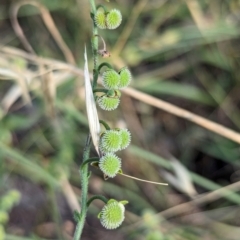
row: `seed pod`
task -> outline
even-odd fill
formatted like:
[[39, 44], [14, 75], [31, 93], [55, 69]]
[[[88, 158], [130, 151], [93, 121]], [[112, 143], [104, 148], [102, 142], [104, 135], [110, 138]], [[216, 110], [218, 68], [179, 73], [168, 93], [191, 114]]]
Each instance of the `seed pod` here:
[[108, 201], [108, 202], [103, 208], [99, 214], [98, 216], [100, 219], [101, 224], [107, 229], [115, 229], [121, 225], [124, 220], [125, 216], [124, 217], [125, 209], [124, 204], [121, 202], [117, 202], [116, 200], [112, 199]]
[[120, 79], [119, 83], [118, 88], [123, 88], [127, 87], [130, 83], [132, 78], [131, 73], [127, 67], [125, 67], [121, 69], [119, 73], [120, 77]]
[[107, 25], [106, 27], [106, 15], [104, 11], [105, 10], [99, 9], [98, 9], [94, 17], [94, 21], [98, 28], [102, 29], [106, 29]]
[[104, 110], [109, 111], [115, 110], [118, 106], [120, 102], [120, 99], [117, 97], [109, 97], [106, 95], [102, 95], [104, 96], [99, 97], [97, 101], [99, 106], [100, 106], [100, 108]]
[[126, 148], [127, 148], [131, 141], [131, 135], [129, 131], [127, 130], [129, 129], [121, 129], [120, 128], [119, 133], [121, 136], [121, 140], [122, 138], [120, 149], [122, 150]]
[[120, 11], [116, 9], [112, 9], [111, 11], [107, 13], [106, 20], [106, 25], [108, 29], [115, 29], [121, 24], [122, 20], [122, 16]]
[[106, 130], [102, 135], [100, 139], [100, 149], [103, 153], [114, 152], [118, 151], [120, 149], [122, 138], [121, 140], [121, 136], [118, 131], [112, 130]]
[[103, 81], [103, 86], [107, 89], [117, 89], [120, 81], [120, 75], [115, 71], [111, 69], [108, 70], [103, 73], [102, 83]]
[[107, 154], [100, 158], [99, 165], [99, 167], [104, 174], [112, 178], [116, 176], [121, 167], [121, 159], [119, 157], [112, 153], [107, 153]]

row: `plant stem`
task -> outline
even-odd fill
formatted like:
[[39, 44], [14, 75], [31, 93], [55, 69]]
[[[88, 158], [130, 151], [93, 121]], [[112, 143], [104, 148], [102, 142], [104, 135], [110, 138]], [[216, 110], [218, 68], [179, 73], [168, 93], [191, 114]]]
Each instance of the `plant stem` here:
[[104, 121], [103, 120], [99, 120], [100, 123], [104, 126], [106, 130], [110, 130], [111, 129], [108, 124]]
[[[73, 240], [78, 240], [82, 237], [81, 236], [85, 222], [87, 213], [88, 188], [88, 164], [84, 164], [80, 169], [82, 191], [81, 196], [81, 208], [80, 217], [76, 227]], [[94, 79], [92, 86], [94, 90], [97, 84], [98, 72], [98, 37], [93, 37], [92, 40], [92, 47], [94, 66], [93, 75], [94, 75], [93, 79]], [[91, 137], [89, 133], [86, 143], [83, 154], [83, 162], [87, 161], [89, 158], [91, 141]], [[92, 14], [94, 15], [96, 11], [95, 1], [93, 0], [88, 0], [90, 1]], [[93, 20], [93, 36], [98, 35], [98, 30]]]
[[[92, 86], [94, 90], [97, 84], [98, 68], [98, 37], [98, 30], [97, 25], [96, 27], [94, 20], [93, 22], [93, 31], [92, 46], [93, 58], [94, 64], [94, 68], [93, 72], [94, 76], [93, 78], [94, 80]], [[89, 0], [91, 5], [91, 10], [94, 15], [96, 13], [96, 9], [95, 2], [94, 0]]]
[[85, 161], [81, 164], [81, 168], [83, 169], [84, 165], [94, 162], [98, 162], [99, 161], [99, 157], [93, 157], [95, 158], [90, 158]]
[[113, 69], [112, 65], [106, 62], [104, 62], [100, 64], [98, 68], [98, 72], [100, 72], [101, 68], [104, 67], [104, 66], [110, 68], [108, 69]]
[[97, 199], [100, 200], [106, 204], [107, 204], [108, 200], [107, 198], [101, 195], [96, 195], [92, 197], [88, 200], [87, 205], [88, 207], [92, 202], [93, 201]]
[[[88, 164], [85, 164], [81, 169], [80, 167], [81, 186], [82, 193], [81, 196], [81, 211], [79, 220], [77, 224], [73, 239], [75, 240], [79, 240], [81, 236], [83, 229], [86, 217], [87, 209], [88, 190]], [[91, 137], [89, 133], [89, 136], [88, 136], [84, 150], [83, 157], [83, 161], [84, 163], [89, 157], [91, 142]]]
[[108, 89], [104, 89], [96, 88], [92, 91], [95, 93], [99, 92], [106, 93], [106, 94], [110, 91]]

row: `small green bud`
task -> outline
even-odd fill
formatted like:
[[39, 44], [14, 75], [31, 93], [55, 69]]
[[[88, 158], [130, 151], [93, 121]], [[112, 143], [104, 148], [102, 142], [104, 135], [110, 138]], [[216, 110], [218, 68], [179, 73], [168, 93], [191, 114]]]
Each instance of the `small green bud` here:
[[131, 135], [129, 131], [127, 130], [129, 129], [121, 129], [120, 128], [119, 133], [121, 136], [122, 142], [121, 140], [121, 145], [120, 149], [122, 150], [126, 148], [127, 148], [131, 141]]
[[123, 88], [127, 87], [130, 83], [132, 78], [131, 73], [128, 68], [125, 67], [121, 69], [119, 73], [120, 77], [119, 85], [118, 86], [119, 88]]
[[103, 85], [106, 89], [114, 89], [118, 88], [118, 87], [120, 80], [120, 75], [115, 71], [111, 69], [108, 70], [103, 73], [103, 79], [102, 77]]
[[118, 131], [112, 130], [106, 130], [102, 135], [100, 139], [100, 149], [103, 153], [114, 152], [118, 151], [120, 149], [122, 138], [121, 140], [121, 136]]
[[100, 158], [99, 163], [99, 167], [103, 173], [107, 175], [107, 176], [112, 178], [116, 176], [121, 167], [121, 159], [119, 157], [112, 153], [107, 153], [107, 154]]
[[124, 215], [125, 211], [125, 207], [124, 206], [121, 202], [117, 202], [116, 200], [112, 199], [108, 201], [108, 202], [103, 208], [99, 214], [98, 216], [100, 219], [101, 224], [107, 229], [115, 229], [121, 225], [124, 220], [125, 216]]
[[120, 11], [116, 9], [112, 9], [111, 11], [107, 13], [106, 20], [106, 24], [108, 29], [115, 29], [121, 24], [122, 20], [122, 16]]
[[118, 106], [120, 102], [120, 99], [119, 98], [111, 97], [107, 97], [106, 95], [102, 95], [104, 96], [99, 97], [97, 101], [101, 109], [108, 111], [110, 111], [115, 110]]
[[100, 9], [98, 9], [94, 17], [94, 21], [97, 27], [101, 29], [106, 29], [106, 16], [104, 10]]

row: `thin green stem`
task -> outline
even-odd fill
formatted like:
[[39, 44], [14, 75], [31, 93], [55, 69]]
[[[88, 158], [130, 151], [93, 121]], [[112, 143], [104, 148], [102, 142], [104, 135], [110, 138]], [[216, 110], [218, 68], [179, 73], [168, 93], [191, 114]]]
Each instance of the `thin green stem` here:
[[100, 72], [101, 68], [105, 66], [106, 67], [111, 68], [109, 69], [113, 69], [112, 65], [106, 62], [104, 62], [100, 64], [98, 68], [98, 72]]
[[[92, 87], [93, 87], [94, 90], [97, 84], [98, 72], [98, 36], [98, 29], [94, 21], [93, 22], [93, 32], [92, 45], [93, 59], [94, 63], [94, 67], [93, 74], [94, 74], [93, 79], [94, 79]], [[90, 1], [92, 13], [95, 15], [96, 11], [96, 7], [95, 2], [94, 0], [88, 0]]]
[[100, 4], [96, 6], [98, 7], [95, 9], [99, 10], [97, 9], [102, 8], [106, 14], [108, 12], [106, 7], [104, 5]]
[[103, 120], [99, 120], [99, 124], [100, 123], [104, 126], [106, 130], [110, 130], [111, 129], [108, 124], [104, 121]]
[[92, 197], [88, 200], [87, 204], [88, 208], [89, 206], [92, 202], [93, 201], [97, 199], [103, 201], [106, 205], [108, 201], [108, 199], [107, 198], [101, 195], [96, 195]]
[[[83, 164], [83, 165], [80, 169], [81, 183], [82, 187], [81, 200], [81, 208], [80, 217], [76, 227], [73, 240], [78, 240], [82, 237], [81, 236], [85, 222], [87, 213], [87, 209], [88, 189], [88, 164]], [[92, 40], [92, 48], [94, 65], [93, 74], [93, 78], [94, 80], [92, 85], [93, 89], [95, 89], [97, 84], [98, 74], [98, 37], [93, 37]], [[91, 141], [91, 137], [90, 134], [89, 134], [85, 147], [83, 154], [83, 163], [87, 162], [89, 158]], [[91, 5], [91, 15], [95, 15], [96, 11], [96, 7], [95, 2], [94, 0], [89, 0]], [[93, 36], [98, 35], [98, 30], [96, 25], [93, 20]]]
[[93, 157], [95, 158], [90, 158], [85, 161], [81, 164], [81, 170], [86, 164], [94, 162], [98, 162], [99, 160], [99, 158], [97, 157]]
[[95, 1], [94, 0], [90, 0], [91, 8], [92, 11], [95, 15], [96, 9]]
[[106, 94], [110, 91], [107, 89], [101, 89], [97, 88], [92, 91], [95, 93], [99, 92], [106, 93]]
[[[80, 217], [75, 230], [74, 237], [73, 239], [75, 240], [79, 240], [81, 236], [83, 229], [86, 217], [87, 211], [87, 207], [88, 189], [88, 164], [85, 164], [81, 169], [80, 167], [81, 186], [82, 193], [81, 196], [81, 208]], [[91, 142], [91, 137], [89, 133], [89, 136], [88, 136], [84, 150], [83, 157], [83, 162], [86, 162], [89, 158]]]
[[93, 93], [94, 91], [97, 86], [97, 82], [99, 73], [98, 70], [94, 69], [93, 72], [93, 85], [92, 83], [93, 89]]

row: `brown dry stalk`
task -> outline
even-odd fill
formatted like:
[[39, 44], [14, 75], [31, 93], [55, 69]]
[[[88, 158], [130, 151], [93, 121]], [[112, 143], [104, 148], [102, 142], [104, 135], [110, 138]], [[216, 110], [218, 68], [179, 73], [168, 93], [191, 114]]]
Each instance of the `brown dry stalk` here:
[[147, 94], [143, 93], [131, 88], [127, 88], [122, 91], [126, 94], [145, 103], [163, 110], [172, 114], [188, 120], [211, 131], [216, 133], [229, 139], [240, 144], [240, 135], [239, 133], [225, 127], [221, 125], [206, 119], [174, 105], [166, 102], [162, 100], [158, 99]]
[[[41, 3], [34, 1], [24, 0], [19, 2], [12, 5], [11, 11], [11, 17], [12, 25], [16, 34], [19, 38], [23, 44], [26, 49], [31, 53], [33, 59], [37, 60], [36, 62], [39, 66], [40, 71], [41, 75], [44, 75], [43, 73], [46, 69], [46, 65], [50, 66], [35, 54], [36, 53], [27, 39], [19, 23], [17, 18], [19, 10], [22, 6], [27, 5], [31, 5], [36, 7], [41, 13], [42, 18], [47, 28], [52, 35], [62, 52], [65, 57], [67, 62], [73, 65], [76, 63], [74, 57], [72, 53], [62, 38], [47, 8], [45, 8]], [[54, 108], [55, 88], [53, 78], [53, 72], [48, 69], [45, 74], [45, 79], [43, 77], [43, 89], [47, 98], [46, 100], [50, 103], [52, 113], [54, 118]], [[63, 178], [61, 182], [63, 192], [72, 211], [76, 210], [80, 211], [80, 205], [76, 196], [73, 191], [69, 181], [63, 173]]]
[[[216, 190], [209, 193], [196, 196], [196, 198], [188, 202], [182, 203], [165, 210], [156, 214], [156, 216], [160, 216], [164, 218], [165, 219], [174, 217], [180, 214], [182, 214], [188, 212], [192, 210], [192, 207], [195, 207], [196, 205], [201, 206], [201, 205], [209, 203], [219, 199], [223, 196], [223, 193], [227, 191], [231, 191], [236, 192], [240, 190], [240, 181], [234, 183]], [[143, 220], [139, 218], [139, 220], [132, 224], [127, 228], [124, 229], [127, 231], [130, 229], [136, 228], [142, 226], [143, 222]]]
[[11, 17], [12, 25], [15, 31], [15, 32], [23, 44], [26, 49], [32, 53], [36, 53], [35, 52], [25, 36], [21, 27], [17, 19], [18, 12], [21, 7], [25, 5], [31, 5], [36, 7], [40, 12], [43, 20], [47, 28], [52, 35], [54, 39], [63, 53], [67, 61], [68, 62], [74, 65], [75, 65], [75, 60], [72, 53], [62, 38], [50, 14], [47, 8], [46, 8], [41, 4], [38, 2], [30, 0], [25, 0], [13, 4], [10, 13], [11, 13]]
[[199, 29], [202, 30], [208, 27], [209, 27], [209, 23], [204, 15], [204, 14], [202, 10], [200, 5], [197, 0], [185, 0], [187, 6], [191, 14], [194, 21]]
[[[145, 103], [163, 110], [177, 116], [188, 120], [200, 126], [231, 140], [240, 144], [240, 133], [234, 131], [221, 125], [202, 117], [174, 105], [141, 92], [132, 88], [129, 87], [123, 90], [124, 93], [136, 99]], [[12, 55], [16, 55], [37, 63], [44, 63], [51, 66], [53, 70], [59, 68], [63, 70], [69, 71], [79, 76], [83, 76], [83, 71], [76, 67], [66, 63], [59, 61], [50, 59], [46, 59], [35, 56], [27, 53], [18, 49], [7, 47], [0, 48], [0, 52], [6, 53]]]
[[201, 205], [209, 203], [214, 201], [217, 200], [222, 197], [224, 192], [227, 191], [231, 191], [235, 192], [239, 191], [240, 187], [240, 181], [233, 183], [221, 188], [206, 194], [204, 194], [197, 196], [194, 200], [184, 203], [178, 205], [165, 210], [159, 213], [159, 215], [163, 216], [165, 218], [169, 218], [185, 212], [188, 212], [191, 206], [197, 205]]

